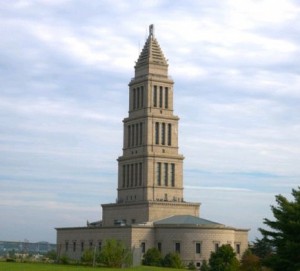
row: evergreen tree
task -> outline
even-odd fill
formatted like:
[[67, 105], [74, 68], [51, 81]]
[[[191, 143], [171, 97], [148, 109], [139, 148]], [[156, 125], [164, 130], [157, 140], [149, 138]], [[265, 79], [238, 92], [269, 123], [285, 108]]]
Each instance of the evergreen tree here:
[[270, 206], [275, 220], [264, 219], [264, 224], [268, 226], [271, 229], [259, 229], [263, 236], [274, 248], [274, 254], [269, 258], [268, 265], [276, 271], [300, 271], [300, 186], [298, 190], [294, 189], [292, 191], [293, 201], [290, 201], [282, 195], [277, 195], [276, 198], [277, 206]]
[[163, 266], [165, 267], [169, 267], [179, 269], [184, 268], [184, 266], [182, 262], [178, 253], [167, 253], [163, 260]]
[[112, 239], [108, 240], [107, 239], [99, 254], [99, 258], [98, 261], [103, 264], [109, 267], [116, 267], [120, 268], [124, 265], [130, 265], [132, 260], [132, 257], [131, 253], [125, 246], [122, 242]]
[[152, 266], [161, 266], [162, 264], [162, 256], [160, 251], [156, 248], [151, 248], [147, 250], [147, 251], [144, 255], [143, 261], [143, 265]]
[[236, 255], [233, 249], [230, 245], [222, 245], [216, 252], [212, 252], [209, 261], [210, 270], [213, 271], [237, 271], [239, 268], [239, 263], [236, 257]]

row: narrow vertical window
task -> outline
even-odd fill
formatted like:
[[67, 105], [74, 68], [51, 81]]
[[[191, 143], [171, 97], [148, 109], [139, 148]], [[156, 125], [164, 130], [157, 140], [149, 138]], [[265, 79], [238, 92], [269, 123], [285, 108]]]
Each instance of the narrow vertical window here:
[[134, 124], [130, 126], [132, 127], [131, 131], [131, 137], [132, 139], [131, 144], [132, 148], [135, 144], [135, 125]]
[[156, 176], [157, 181], [157, 185], [159, 185], [160, 187], [161, 183], [161, 164], [159, 161], [157, 164], [157, 178]]
[[153, 93], [153, 106], [156, 107], [157, 107], [157, 86], [154, 86]]
[[122, 177], [123, 187], [125, 187], [126, 183], [126, 167], [124, 164], [122, 168], [123, 169], [122, 173]]
[[135, 186], [137, 186], [138, 178], [138, 165], [136, 162], [134, 166], [135, 166], [135, 179], [134, 177], [135, 181]]
[[240, 254], [240, 244], [236, 244], [236, 253], [239, 254]]
[[164, 145], [165, 145], [165, 133], [166, 127], [165, 123], [162, 123], [161, 139], [161, 144]]
[[102, 247], [102, 242], [100, 240], [98, 243], [98, 250], [101, 251]]
[[139, 163], [139, 183], [140, 187], [142, 184], [143, 174], [142, 163]]
[[168, 92], [168, 87], [165, 87], [165, 100], [164, 101], [166, 110], [168, 107], [168, 94], [169, 90]]
[[92, 249], [93, 247], [93, 241], [90, 241], [89, 244], [89, 248]]
[[130, 174], [131, 184], [131, 188], [133, 185], [133, 181], [134, 171], [133, 173], [134, 169], [133, 164], [131, 164], [131, 170]]
[[136, 108], [139, 109], [140, 107], [140, 88], [138, 87], [136, 91], [137, 91], [136, 98]]
[[146, 245], [144, 241], [143, 243], [142, 241], [141, 246], [142, 253], [145, 253], [146, 251]]
[[219, 248], [219, 243], [215, 243], [215, 252], [217, 252]]
[[168, 146], [171, 146], [172, 138], [172, 125], [170, 124], [168, 124]]
[[131, 145], [131, 127], [132, 126], [128, 125], [128, 147], [132, 146]]
[[139, 145], [142, 145], [143, 143], [143, 123], [140, 123], [139, 126]]
[[163, 87], [160, 87], [159, 98], [159, 107], [162, 108], [163, 104]]
[[200, 254], [201, 252], [201, 243], [196, 243], [196, 254]]
[[141, 108], [145, 107], [144, 106], [144, 89], [142, 85], [140, 88], [141, 94], [140, 92], [141, 98]]
[[180, 253], [180, 244], [181, 243], [177, 242], [175, 244], [175, 251], [176, 253]]
[[81, 252], [85, 251], [84, 250], [84, 242], [81, 242]]
[[162, 249], [162, 244], [163, 243], [159, 242], [157, 244], [157, 248], [161, 253]]
[[126, 172], [127, 174], [125, 175], [127, 175], [126, 179], [127, 185], [127, 187], [129, 187], [130, 173], [130, 166], [128, 165], [125, 167], [127, 168]]
[[173, 188], [175, 185], [175, 165], [173, 162], [171, 165], [171, 184]]
[[139, 124], [137, 124], [135, 125], [136, 133], [136, 137], [135, 144], [138, 145], [139, 143]]
[[76, 250], [76, 241], [74, 241], [73, 244], [73, 252], [77, 251]]
[[69, 244], [67, 240], [65, 243], [65, 250], [67, 253], [69, 246]]
[[167, 186], [168, 186], [168, 163], [164, 163], [164, 185]]
[[159, 144], [159, 124], [157, 121], [155, 124], [155, 144]]
[[134, 87], [133, 92], [133, 110], [137, 109], [136, 108], [136, 90]]

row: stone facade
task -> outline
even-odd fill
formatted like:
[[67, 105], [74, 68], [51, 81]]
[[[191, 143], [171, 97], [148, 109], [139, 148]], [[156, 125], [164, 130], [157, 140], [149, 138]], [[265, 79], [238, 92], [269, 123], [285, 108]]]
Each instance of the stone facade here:
[[[153, 27], [150, 26], [149, 35], [135, 66], [135, 77], [129, 82], [129, 115], [123, 121], [123, 153], [118, 159], [118, 190], [116, 203], [102, 204], [102, 221], [92, 226], [72, 228], [57, 228], [57, 245], [59, 255], [67, 254], [70, 258], [79, 259], [86, 248], [100, 248], [106, 239], [115, 239], [123, 241], [130, 248], [142, 248], [143, 252], [152, 247], [157, 247], [164, 255], [170, 252], [178, 252], [185, 262], [193, 261], [199, 266], [202, 260], [208, 260], [211, 252], [216, 250], [221, 244], [230, 244], [236, 251], [239, 258], [248, 246], [248, 229], [237, 229], [199, 218], [200, 212], [200, 203], [185, 202], [183, 191], [183, 155], [179, 153], [178, 138], [178, 126], [179, 118], [173, 114], [173, 81], [168, 75], [168, 64], [154, 35]], [[171, 218], [166, 223], [166, 218]]]

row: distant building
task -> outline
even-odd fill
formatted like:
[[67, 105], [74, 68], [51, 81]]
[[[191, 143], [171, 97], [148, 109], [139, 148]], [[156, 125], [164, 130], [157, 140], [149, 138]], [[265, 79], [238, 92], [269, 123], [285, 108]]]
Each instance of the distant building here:
[[180, 254], [181, 259], [187, 263], [192, 261], [199, 267], [203, 260], [208, 260], [211, 252], [224, 244], [231, 244], [239, 258], [248, 247], [248, 230], [235, 228], [200, 218], [200, 203], [186, 202], [183, 195], [183, 155], [178, 153], [178, 124], [179, 118], [173, 114], [173, 81], [168, 75], [168, 63], [154, 35], [154, 30], [151, 24], [148, 37], [135, 66], [135, 75], [129, 83], [129, 115], [124, 119], [123, 154], [118, 159], [118, 191], [116, 203], [102, 204], [103, 213], [102, 220], [94, 223], [88, 223], [87, 227], [57, 228], [57, 243], [59, 255], [66, 254], [73, 259], [80, 259], [84, 249], [98, 247], [100, 249], [106, 239], [112, 239], [122, 240], [129, 248], [140, 248], [144, 253], [148, 248], [157, 247], [164, 255], [170, 252], [176, 252]]
[[7, 241], [0, 241], [0, 255], [4, 255], [10, 252], [14, 251], [15, 253], [32, 254], [44, 254], [50, 251], [55, 250], [56, 250], [56, 244], [52, 244], [47, 242], [30, 242], [26, 240], [21, 242]]

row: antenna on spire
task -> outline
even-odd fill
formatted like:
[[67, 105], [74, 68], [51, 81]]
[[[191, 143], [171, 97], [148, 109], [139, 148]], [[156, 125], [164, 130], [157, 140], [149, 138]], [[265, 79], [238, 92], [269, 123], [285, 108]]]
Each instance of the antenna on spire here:
[[154, 26], [152, 23], [149, 27], [149, 36], [153, 37], [154, 35]]

